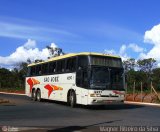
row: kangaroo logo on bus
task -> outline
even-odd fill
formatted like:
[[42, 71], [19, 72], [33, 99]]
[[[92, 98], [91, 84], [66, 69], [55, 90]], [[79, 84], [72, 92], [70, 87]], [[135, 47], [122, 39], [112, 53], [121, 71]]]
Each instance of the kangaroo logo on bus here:
[[63, 88], [55, 85], [53, 85], [48, 84], [43, 87], [48, 90], [48, 97], [49, 99], [50, 95], [53, 91], [59, 90], [63, 90]]
[[30, 86], [30, 94], [32, 90], [32, 89], [34, 85], [40, 84], [41, 83], [37, 80], [33, 78], [29, 78], [27, 81], [27, 82]]

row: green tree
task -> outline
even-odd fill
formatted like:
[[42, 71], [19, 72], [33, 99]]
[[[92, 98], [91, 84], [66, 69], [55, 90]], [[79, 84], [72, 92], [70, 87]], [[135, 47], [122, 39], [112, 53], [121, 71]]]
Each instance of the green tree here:
[[147, 58], [149, 59], [138, 60], [137, 62], [138, 68], [140, 72], [140, 75], [144, 75], [142, 76], [142, 80], [143, 84], [145, 90], [146, 89], [150, 87], [150, 84], [152, 80], [153, 69], [155, 69], [157, 65], [156, 60], [152, 58]]
[[157, 65], [156, 60], [152, 58], [150, 58], [148, 59], [138, 60], [137, 63], [139, 67], [140, 70], [146, 72], [152, 72], [152, 71]]
[[0, 84], [1, 88], [8, 88], [12, 87], [13, 83], [11, 80], [12, 80], [13, 76], [12, 72], [5, 68], [0, 68]]
[[152, 70], [155, 68], [156, 68], [157, 64], [155, 59], [151, 58], [148, 59], [138, 60], [137, 63], [139, 70], [145, 72], [147, 76], [148, 79], [151, 79]]
[[21, 87], [23, 87], [24, 89], [25, 85], [25, 77], [27, 74], [27, 65], [29, 65], [25, 62], [22, 62], [19, 67], [19, 74], [18, 75], [20, 82]]
[[124, 61], [123, 60], [123, 64], [125, 72], [125, 78], [126, 82], [128, 85], [128, 87], [132, 87], [135, 80], [135, 76], [136, 72], [134, 69], [135, 69], [136, 63], [134, 58], [130, 58], [128, 59]]
[[20, 62], [22, 63], [18, 63], [16, 64], [16, 68], [14, 68], [12, 72], [13, 72], [17, 81], [17, 87], [22, 88], [26, 87], [25, 86], [25, 77], [27, 74], [27, 67], [28, 63], [26, 62]]
[[123, 65], [126, 72], [131, 71], [129, 70], [134, 70], [136, 65], [136, 62], [134, 58], [130, 58], [128, 59], [124, 61], [123, 60]]
[[8, 88], [12, 89], [19, 88], [24, 89], [25, 87], [25, 77], [27, 73], [27, 65], [29, 65], [25, 62], [23, 62], [18, 64], [17, 64], [14, 69], [10, 70], [5, 68], [0, 68], [0, 88]]
[[157, 68], [153, 69], [152, 73], [153, 71], [152, 78], [153, 84], [156, 89], [160, 91], [160, 68]]

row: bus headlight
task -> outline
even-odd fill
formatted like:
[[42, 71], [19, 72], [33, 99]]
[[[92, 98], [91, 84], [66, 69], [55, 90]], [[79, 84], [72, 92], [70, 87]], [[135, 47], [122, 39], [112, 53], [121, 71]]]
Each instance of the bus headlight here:
[[90, 97], [101, 97], [101, 94], [97, 94], [94, 93], [90, 94]]

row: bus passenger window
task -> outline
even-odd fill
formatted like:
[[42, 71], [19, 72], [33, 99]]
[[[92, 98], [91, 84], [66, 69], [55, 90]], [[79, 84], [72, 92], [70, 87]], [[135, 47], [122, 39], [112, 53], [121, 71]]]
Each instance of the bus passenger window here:
[[52, 74], [56, 72], [56, 62], [53, 62], [49, 63], [49, 73]]
[[57, 61], [57, 72], [59, 73], [63, 73], [65, 70], [65, 60], [59, 60], [61, 61]]
[[79, 87], [88, 88], [89, 87], [88, 83], [89, 85], [88, 78], [88, 70], [86, 69], [81, 69], [77, 71], [76, 78], [76, 85]]
[[36, 68], [36, 75], [41, 75], [41, 65], [37, 65]]
[[88, 66], [88, 57], [86, 56], [78, 56], [78, 67], [84, 68]]
[[43, 74], [48, 74], [48, 63], [44, 64], [42, 64], [42, 74], [45, 75]]
[[76, 58], [69, 58], [66, 63], [66, 72], [74, 72], [76, 69]]
[[27, 72], [27, 76], [31, 76], [31, 67], [28, 67]]
[[31, 76], [34, 76], [36, 73], [36, 68], [37, 67], [33, 66], [31, 68]]

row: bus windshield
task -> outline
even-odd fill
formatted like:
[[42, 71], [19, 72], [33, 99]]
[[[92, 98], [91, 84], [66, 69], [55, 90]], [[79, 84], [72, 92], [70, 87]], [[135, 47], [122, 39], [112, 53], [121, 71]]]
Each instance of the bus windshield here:
[[122, 90], [123, 88], [123, 69], [121, 68], [113, 68], [105, 67], [101, 66], [95, 67], [92, 66], [91, 70], [91, 74], [90, 87], [92, 89], [96, 89], [117, 90]]
[[109, 81], [109, 73], [108, 69], [103, 67], [104, 68], [100, 67], [95, 67], [93, 68], [92, 68], [91, 83], [98, 84], [107, 84]]
[[110, 71], [110, 75], [111, 89], [120, 90], [124, 90], [123, 81], [124, 77], [123, 76], [123, 69], [121, 68], [111, 68]]

